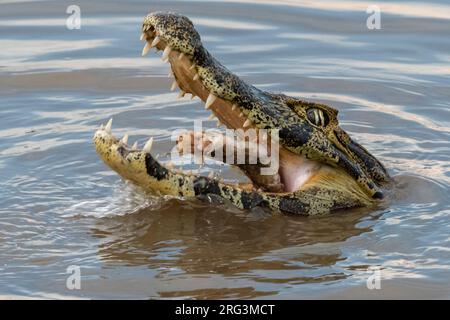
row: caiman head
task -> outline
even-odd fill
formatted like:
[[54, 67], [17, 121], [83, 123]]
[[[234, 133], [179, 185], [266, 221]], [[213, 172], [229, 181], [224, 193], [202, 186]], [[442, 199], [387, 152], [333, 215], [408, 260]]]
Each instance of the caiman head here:
[[[193, 24], [187, 17], [173, 13], [155, 12], [145, 16], [141, 39], [146, 41], [142, 54], [147, 54], [152, 47], [161, 52], [163, 61], [169, 62], [175, 80], [171, 89], [180, 88], [180, 97], [188, 93], [198, 97], [205, 102], [205, 108], [210, 110], [220, 123], [231, 129], [238, 129], [245, 134], [250, 129], [260, 130], [265, 129], [271, 137], [277, 132], [279, 145], [279, 166], [277, 171], [268, 176], [262, 176], [259, 171], [261, 164], [239, 166], [252, 182], [251, 184], [228, 184], [216, 178], [198, 176], [174, 170], [168, 165], [161, 164], [150, 154], [151, 141], [142, 149], [128, 146], [126, 137], [120, 140], [113, 136], [110, 129], [111, 123], [97, 131], [94, 137], [97, 152], [108, 165], [124, 177], [152, 191], [186, 197], [216, 194], [242, 208], [264, 206], [285, 212], [309, 214], [321, 213], [336, 209], [371, 205], [383, 197], [383, 186], [390, 179], [383, 165], [363, 147], [352, 139], [339, 125], [337, 110], [323, 104], [308, 102], [281, 94], [269, 93], [246, 83], [219, 63], [203, 46], [200, 37]], [[262, 144], [259, 136], [251, 143]], [[204, 140], [208, 141], [208, 135], [203, 135]]]

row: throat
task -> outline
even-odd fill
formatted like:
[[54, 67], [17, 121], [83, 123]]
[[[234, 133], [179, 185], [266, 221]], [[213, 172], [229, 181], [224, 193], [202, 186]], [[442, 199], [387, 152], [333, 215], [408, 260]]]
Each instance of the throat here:
[[317, 162], [307, 159], [303, 156], [293, 155], [285, 155], [281, 154], [280, 163], [280, 167], [279, 174], [280, 172], [281, 181], [284, 186], [284, 192], [294, 192], [302, 188], [321, 168], [321, 164]]

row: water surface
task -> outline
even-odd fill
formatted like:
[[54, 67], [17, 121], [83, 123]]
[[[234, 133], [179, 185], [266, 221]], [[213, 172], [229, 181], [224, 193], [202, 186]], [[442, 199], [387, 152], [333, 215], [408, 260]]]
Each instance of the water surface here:
[[[7, 1], [0, 2], [0, 296], [26, 296], [50, 298], [413, 298], [450, 298], [450, 165], [450, 6], [444, 1], [376, 2], [381, 8], [382, 30], [366, 29], [367, 6], [375, 2], [359, 1], [128, 1], [76, 1], [82, 12], [82, 29], [69, 31], [66, 27], [68, 1]], [[313, 218], [275, 215], [259, 210], [246, 212], [220, 205], [150, 197], [121, 179], [96, 156], [91, 139], [99, 124], [114, 116], [114, 133], [119, 136], [127, 132], [142, 145], [150, 134], [156, 138], [155, 152], [163, 155], [171, 149], [170, 133], [177, 128], [191, 128], [195, 119], [206, 120], [209, 114], [198, 100], [180, 100], [169, 90], [168, 67], [154, 54], [141, 58], [140, 26], [143, 17], [149, 10], [173, 10], [189, 16], [197, 26], [206, 47], [227, 67], [257, 87], [329, 104], [339, 109], [342, 127], [380, 159], [395, 178], [395, 189], [389, 203], [375, 210], [359, 209]], [[67, 268], [73, 264], [81, 267], [81, 290], [66, 289]], [[381, 269], [381, 290], [367, 290], [366, 281], [372, 268]]]

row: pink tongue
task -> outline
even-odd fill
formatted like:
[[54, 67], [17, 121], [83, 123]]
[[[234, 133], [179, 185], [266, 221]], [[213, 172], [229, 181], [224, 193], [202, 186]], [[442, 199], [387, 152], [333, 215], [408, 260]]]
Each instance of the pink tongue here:
[[302, 187], [312, 176], [319, 168], [320, 164], [314, 161], [308, 160], [303, 157], [296, 157], [290, 159], [289, 163], [281, 163], [280, 174], [282, 181], [284, 185], [285, 192], [292, 192], [296, 191]]

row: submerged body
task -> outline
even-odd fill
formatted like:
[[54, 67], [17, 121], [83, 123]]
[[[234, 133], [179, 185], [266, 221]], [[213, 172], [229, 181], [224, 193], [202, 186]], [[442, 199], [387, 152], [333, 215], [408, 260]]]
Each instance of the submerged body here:
[[[228, 184], [217, 178], [199, 176], [175, 170], [158, 162], [151, 153], [151, 140], [141, 150], [127, 145], [127, 139], [119, 140], [111, 134], [111, 121], [95, 133], [94, 142], [98, 153], [104, 162], [123, 177], [152, 192], [183, 197], [202, 197], [212, 194], [219, 196], [240, 208], [247, 209], [259, 206], [282, 212], [307, 215], [325, 213], [338, 209], [373, 205], [383, 197], [382, 188], [390, 179], [382, 164], [366, 150], [350, 138], [338, 125], [337, 110], [322, 104], [307, 102], [280, 94], [272, 94], [247, 84], [215, 60], [203, 46], [200, 37], [189, 19], [176, 13], [150, 13], [144, 20], [142, 37], [147, 42], [142, 54], [146, 54], [153, 46], [158, 50], [164, 50], [162, 58], [170, 63], [175, 80], [173, 88], [180, 87], [181, 96], [188, 92], [206, 102], [206, 106], [220, 122], [233, 129], [252, 130], [267, 130], [269, 135], [277, 133], [279, 144], [279, 166], [277, 171], [269, 175], [261, 175], [259, 169], [264, 166], [260, 163], [237, 165], [250, 180], [252, 184]], [[263, 141], [258, 137], [250, 143], [261, 145]], [[210, 139], [206, 133], [201, 141]], [[193, 150], [198, 146], [193, 142]]]

